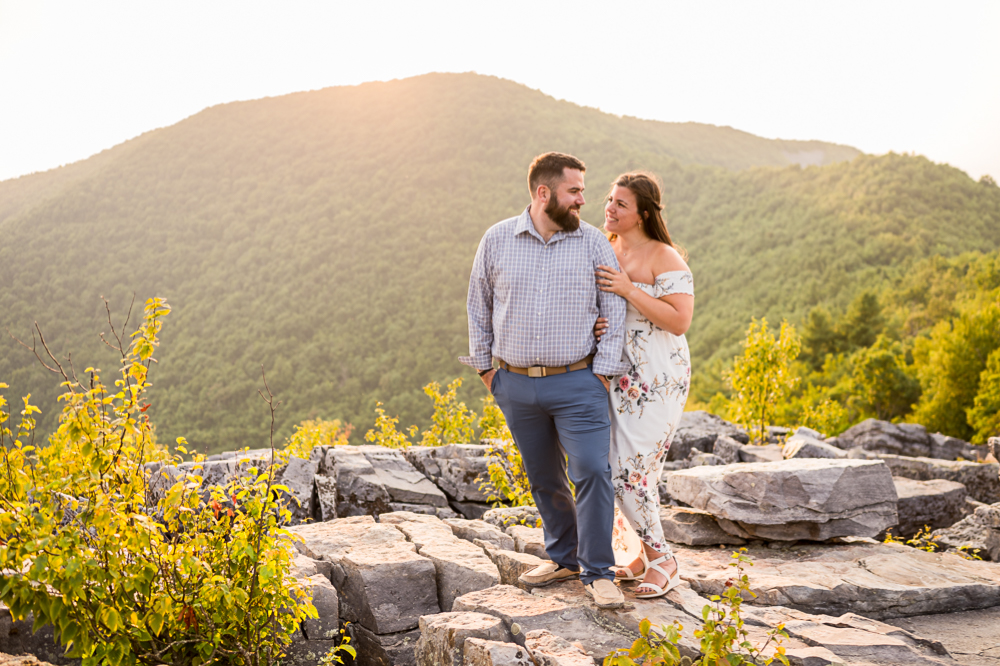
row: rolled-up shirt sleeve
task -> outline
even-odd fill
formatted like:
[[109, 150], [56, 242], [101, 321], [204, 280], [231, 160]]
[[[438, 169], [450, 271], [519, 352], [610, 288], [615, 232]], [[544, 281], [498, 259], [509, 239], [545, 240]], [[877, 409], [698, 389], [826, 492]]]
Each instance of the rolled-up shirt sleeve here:
[[470, 279], [467, 301], [470, 355], [458, 358], [460, 362], [480, 371], [486, 370], [492, 367], [492, 347], [494, 338], [492, 310], [493, 306], [493, 290], [489, 274], [491, 258], [491, 249], [490, 234], [486, 234], [481, 241], [475, 257]]
[[[628, 371], [629, 365], [623, 359], [623, 352], [625, 332], [624, 327], [627, 305], [625, 299], [615, 294], [597, 289], [597, 301], [599, 316], [607, 319], [608, 327], [598, 343], [593, 364], [593, 373], [601, 375], [621, 375]], [[617, 270], [621, 270], [613, 250], [607, 239], [601, 236], [595, 245], [594, 254], [594, 266], [603, 265], [613, 267]]]

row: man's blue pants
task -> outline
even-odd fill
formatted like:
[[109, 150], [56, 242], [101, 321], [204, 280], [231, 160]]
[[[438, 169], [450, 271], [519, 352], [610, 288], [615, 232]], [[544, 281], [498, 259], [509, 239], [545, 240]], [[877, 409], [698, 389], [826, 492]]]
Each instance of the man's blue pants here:
[[[609, 460], [610, 425], [607, 390], [589, 368], [541, 378], [533, 378], [500, 369], [495, 373], [491, 389], [521, 454], [531, 485], [532, 495], [542, 517], [546, 550], [553, 561], [569, 570], [580, 570], [582, 583], [589, 584], [599, 578], [614, 579], [612, 536], [614, 513], [614, 497]], [[567, 457], [569, 476], [575, 487], [575, 504], [567, 478]]]

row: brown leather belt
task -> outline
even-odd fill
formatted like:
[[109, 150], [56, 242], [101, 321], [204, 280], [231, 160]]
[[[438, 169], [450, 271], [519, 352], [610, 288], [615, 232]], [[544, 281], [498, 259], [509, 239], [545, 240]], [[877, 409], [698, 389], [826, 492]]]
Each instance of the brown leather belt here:
[[567, 366], [550, 367], [536, 366], [525, 368], [514, 367], [502, 360], [499, 360], [499, 367], [506, 370], [514, 373], [536, 378], [544, 377], [552, 375], [556, 375], [583, 369], [587, 367], [592, 363], [594, 356], [589, 355], [582, 360]]

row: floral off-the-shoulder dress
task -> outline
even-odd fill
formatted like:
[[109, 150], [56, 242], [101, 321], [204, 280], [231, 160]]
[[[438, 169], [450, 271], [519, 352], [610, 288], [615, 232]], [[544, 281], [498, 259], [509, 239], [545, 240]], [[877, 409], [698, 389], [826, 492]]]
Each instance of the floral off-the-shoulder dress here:
[[[659, 515], [658, 483], [664, 459], [682, 415], [689, 391], [691, 372], [689, 351], [685, 335], [676, 336], [656, 326], [629, 303], [625, 323], [626, 334], [624, 355], [631, 367], [629, 373], [616, 377], [610, 393], [611, 440], [610, 457], [617, 509], [614, 530], [616, 556], [627, 550], [632, 551], [626, 561], [638, 555], [638, 544], [628, 547], [636, 539], [629, 534], [626, 519], [640, 539], [658, 552], [670, 555], [670, 547], [664, 540]], [[670, 271], [657, 276], [653, 285], [633, 283], [655, 299], [672, 294], [693, 294], [693, 275], [686, 271]]]

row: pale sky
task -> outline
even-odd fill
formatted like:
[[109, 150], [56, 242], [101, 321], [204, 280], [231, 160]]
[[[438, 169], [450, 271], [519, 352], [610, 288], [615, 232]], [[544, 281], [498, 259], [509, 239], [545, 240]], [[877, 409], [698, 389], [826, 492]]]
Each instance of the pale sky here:
[[154, 128], [171, 125], [211, 105], [326, 87], [408, 77], [430, 72], [476, 72], [508, 78], [558, 98], [613, 113], [667, 121], [692, 121], [730, 126], [769, 138], [817, 139], [852, 145], [868, 153], [914, 152], [961, 168], [977, 179], [986, 172], [1000, 180], [1000, 1], [714, 1], [558, 2], [505, 0], [489, 2], [379, 1], [187, 2], [0, 0], [0, 180], [77, 161]]

